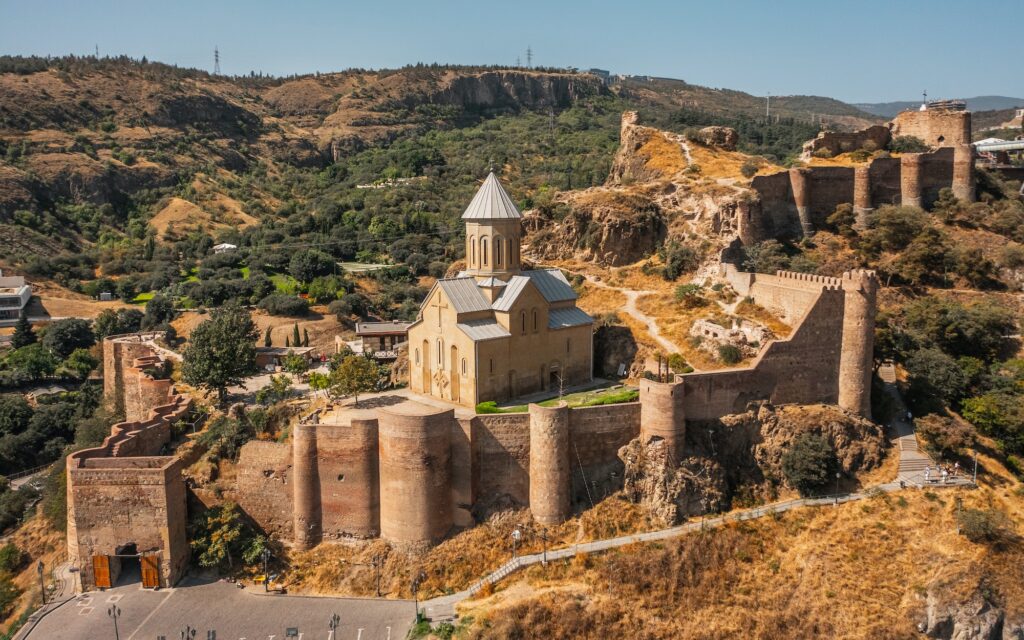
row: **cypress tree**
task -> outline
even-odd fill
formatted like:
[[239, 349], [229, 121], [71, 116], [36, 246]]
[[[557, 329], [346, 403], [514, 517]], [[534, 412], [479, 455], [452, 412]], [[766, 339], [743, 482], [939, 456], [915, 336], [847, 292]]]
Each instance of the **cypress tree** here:
[[303, 331], [303, 346], [308, 348], [309, 344], [309, 338], [308, 329], [304, 328]]
[[20, 316], [15, 328], [11, 344], [16, 349], [33, 344], [38, 340], [27, 318], [27, 314], [23, 311]]
[[271, 334], [272, 330], [272, 327], [268, 326], [265, 332], [264, 339], [264, 347], [272, 347], [272, 338]]
[[301, 338], [299, 330], [297, 323], [293, 324], [292, 345], [297, 347], [301, 345]]

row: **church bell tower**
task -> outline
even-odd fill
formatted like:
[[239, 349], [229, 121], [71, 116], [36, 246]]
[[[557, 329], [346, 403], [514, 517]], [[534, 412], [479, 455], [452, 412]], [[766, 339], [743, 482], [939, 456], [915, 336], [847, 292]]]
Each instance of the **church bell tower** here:
[[466, 251], [467, 273], [479, 281], [494, 278], [506, 281], [520, 271], [520, 248], [522, 215], [492, 171], [487, 177], [462, 216], [466, 226]]

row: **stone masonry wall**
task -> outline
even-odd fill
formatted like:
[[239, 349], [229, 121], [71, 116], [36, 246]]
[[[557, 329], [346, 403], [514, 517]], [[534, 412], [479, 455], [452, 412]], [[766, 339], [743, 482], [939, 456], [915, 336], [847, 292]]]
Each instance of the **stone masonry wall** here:
[[624, 470], [623, 464], [618, 457], [618, 450], [640, 434], [641, 407], [639, 402], [575, 408], [569, 411], [570, 440], [569, 451], [572, 473], [572, 496], [574, 503], [588, 505], [591, 498], [596, 501], [621, 488]]
[[236, 493], [239, 506], [267, 533], [278, 538], [290, 539], [293, 533], [292, 471], [292, 447], [288, 444], [256, 440], [245, 444], [241, 449], [237, 469]]
[[530, 434], [528, 414], [492, 414], [475, 416], [472, 420], [473, 476], [474, 494], [478, 500], [486, 500], [505, 494], [524, 507], [529, 504], [529, 464]]

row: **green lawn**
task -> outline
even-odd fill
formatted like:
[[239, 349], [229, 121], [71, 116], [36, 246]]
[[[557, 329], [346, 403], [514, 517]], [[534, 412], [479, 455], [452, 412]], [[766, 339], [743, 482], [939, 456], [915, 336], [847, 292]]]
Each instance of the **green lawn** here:
[[241, 274], [242, 272], [243, 279], [249, 279], [250, 275], [250, 269], [248, 266], [244, 266], [240, 268]]
[[[536, 403], [547, 408], [557, 406], [560, 401], [566, 402], [569, 407], [584, 407], [631, 402], [638, 400], [638, 391], [632, 388], [619, 386], [610, 388], [578, 392], [565, 395], [560, 399], [556, 397]], [[492, 401], [478, 404], [476, 410], [478, 414], [511, 413], [522, 413], [528, 411], [528, 405], [513, 405], [498, 407], [496, 403]]]
[[279, 293], [290, 294], [294, 294], [298, 292], [300, 283], [292, 276], [285, 274], [275, 274], [270, 276], [270, 279]]
[[151, 300], [154, 296], [156, 292], [146, 292], [144, 293], [140, 293], [130, 301], [134, 304], [142, 304], [146, 303]]

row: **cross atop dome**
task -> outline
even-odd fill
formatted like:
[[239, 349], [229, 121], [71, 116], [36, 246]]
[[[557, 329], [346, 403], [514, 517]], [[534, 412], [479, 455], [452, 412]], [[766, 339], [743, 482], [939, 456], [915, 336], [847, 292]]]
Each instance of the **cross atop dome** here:
[[493, 172], [490, 172], [462, 216], [462, 220], [508, 220], [521, 219], [522, 215], [509, 195], [503, 187]]

